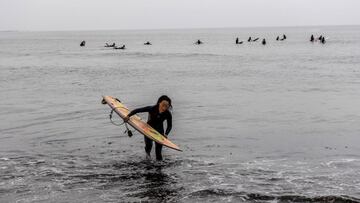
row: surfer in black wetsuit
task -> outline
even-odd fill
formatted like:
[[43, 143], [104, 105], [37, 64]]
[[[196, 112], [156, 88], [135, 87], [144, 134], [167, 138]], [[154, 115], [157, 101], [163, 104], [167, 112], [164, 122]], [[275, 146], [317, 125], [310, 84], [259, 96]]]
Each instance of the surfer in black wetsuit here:
[[323, 44], [327, 43], [326, 42], [325, 37], [322, 37], [320, 42]]
[[314, 42], [315, 39], [313, 35], [311, 35], [310, 40], [310, 42]]
[[[171, 130], [172, 126], [172, 115], [170, 111], [168, 110], [172, 108], [171, 101], [171, 100], [168, 96], [164, 95], [158, 99], [156, 105], [152, 106], [148, 106], [141, 108], [135, 109], [128, 114], [128, 116], [124, 118], [124, 121], [128, 121], [131, 116], [137, 113], [146, 112], [150, 113], [149, 114], [147, 123], [161, 134], [167, 137]], [[148, 159], [150, 157], [150, 153], [152, 148], [153, 142], [150, 138], [144, 136], [145, 142], [145, 151], [147, 155]], [[161, 149], [162, 151], [162, 145], [155, 142], [155, 145], [156, 159], [160, 161], [162, 158]], [[166, 119], [167, 123], [167, 127], [165, 133], [164, 132], [163, 123]]]
[[112, 48], [117, 49], [125, 49], [125, 45], [124, 45], [120, 47], [113, 46], [115, 47]]
[[105, 47], [115, 47], [115, 43], [111, 44], [105, 43]]
[[197, 45], [203, 44], [204, 43], [200, 40], [198, 40], [194, 43]]
[[265, 37], [262, 41], [262, 44], [265, 45], [266, 45], [266, 41]]

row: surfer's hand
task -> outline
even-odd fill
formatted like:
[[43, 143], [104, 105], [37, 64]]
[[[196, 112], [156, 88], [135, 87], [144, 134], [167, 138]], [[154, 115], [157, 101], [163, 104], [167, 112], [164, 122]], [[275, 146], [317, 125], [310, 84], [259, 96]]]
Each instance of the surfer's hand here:
[[126, 118], [125, 116], [123, 120], [125, 121], [123, 122], [128, 122], [130, 118], [128, 117], [130, 116], [126, 116]]

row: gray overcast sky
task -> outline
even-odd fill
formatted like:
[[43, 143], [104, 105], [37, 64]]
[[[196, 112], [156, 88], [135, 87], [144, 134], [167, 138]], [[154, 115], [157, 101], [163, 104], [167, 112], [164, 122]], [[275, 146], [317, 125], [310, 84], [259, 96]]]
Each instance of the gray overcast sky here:
[[0, 30], [87, 30], [110, 29], [141, 29], [186, 28], [229, 27], [274, 26], [326, 25], [360, 25], [360, 0], [0, 0]]

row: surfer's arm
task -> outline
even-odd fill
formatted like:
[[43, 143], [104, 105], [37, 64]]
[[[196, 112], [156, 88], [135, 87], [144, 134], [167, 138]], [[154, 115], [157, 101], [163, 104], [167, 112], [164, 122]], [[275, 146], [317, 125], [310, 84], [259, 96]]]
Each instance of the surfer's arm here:
[[167, 120], [167, 127], [165, 133], [166, 136], [169, 134], [172, 128], [172, 117], [171, 113], [169, 113], [166, 120]]
[[130, 117], [135, 114], [145, 112], [150, 112], [150, 111], [152, 108], [152, 106], [145, 106], [147, 107], [138, 108], [131, 111], [127, 116]]
[[143, 112], [150, 112], [150, 111], [152, 107], [153, 106], [148, 106], [144, 107], [132, 110], [124, 119], [125, 122], [127, 122], [130, 118], [132, 116], [135, 114]]

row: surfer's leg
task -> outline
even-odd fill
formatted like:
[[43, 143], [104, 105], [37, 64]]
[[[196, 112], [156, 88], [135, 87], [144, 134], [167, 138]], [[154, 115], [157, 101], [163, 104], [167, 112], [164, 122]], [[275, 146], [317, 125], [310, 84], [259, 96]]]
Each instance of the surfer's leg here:
[[155, 143], [155, 146], [156, 158], [159, 162], [160, 161], [163, 159], [162, 156], [162, 151], [161, 153], [162, 149], [162, 145], [157, 143]]
[[150, 155], [150, 154], [152, 147], [153, 141], [145, 136], [144, 135], [145, 147], [145, 152], [146, 152], [149, 157]]

